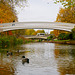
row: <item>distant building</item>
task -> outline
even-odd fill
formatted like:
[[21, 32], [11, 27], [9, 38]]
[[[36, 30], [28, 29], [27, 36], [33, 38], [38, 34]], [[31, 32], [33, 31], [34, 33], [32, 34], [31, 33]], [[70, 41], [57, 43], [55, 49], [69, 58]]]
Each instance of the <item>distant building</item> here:
[[37, 33], [37, 36], [45, 36], [45, 33]]

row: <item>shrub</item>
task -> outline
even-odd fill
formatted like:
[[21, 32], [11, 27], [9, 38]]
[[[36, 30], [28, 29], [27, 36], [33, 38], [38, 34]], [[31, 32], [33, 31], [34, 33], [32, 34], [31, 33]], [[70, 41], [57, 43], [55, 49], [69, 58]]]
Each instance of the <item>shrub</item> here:
[[61, 40], [65, 40], [65, 33], [61, 33], [60, 35], [59, 33], [58, 39]]
[[53, 36], [51, 34], [50, 36], [46, 38], [49, 40], [52, 40], [53, 38]]
[[23, 40], [21, 39], [17, 39], [17, 43], [20, 44], [24, 43], [23, 42]]
[[72, 32], [72, 39], [75, 40], [75, 27], [73, 28], [71, 34]]

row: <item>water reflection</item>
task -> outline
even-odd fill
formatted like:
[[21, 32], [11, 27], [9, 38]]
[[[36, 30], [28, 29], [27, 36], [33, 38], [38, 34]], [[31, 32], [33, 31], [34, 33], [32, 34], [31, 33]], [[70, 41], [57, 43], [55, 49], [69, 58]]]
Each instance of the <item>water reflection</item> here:
[[[60, 75], [67, 75], [65, 74], [69, 75], [67, 74], [71, 75], [74, 75], [75, 73], [75, 49], [71, 49], [73, 48], [74, 48], [74, 45], [63, 45], [55, 44], [55, 50], [54, 50], [56, 61], [57, 59], [58, 69], [59, 73], [60, 71]], [[72, 47], [72, 48], [71, 48], [71, 47]]]
[[[18, 47], [14, 48], [6, 49], [1, 49], [0, 52], [0, 75], [16, 75], [16, 69], [17, 63], [21, 60], [21, 56], [24, 55], [24, 52], [18, 52], [18, 50], [22, 51], [22, 50], [24, 49], [20, 47], [16, 48]], [[8, 51], [12, 51], [8, 53], [7, 54]], [[14, 54], [9, 54], [12, 52]], [[21, 50], [19, 49], [23, 49]]]
[[[32, 43], [28, 44], [25, 44], [20, 46], [14, 47], [12, 47], [8, 49], [2, 50], [2, 52], [0, 49], [0, 75], [69, 75], [67, 74], [72, 75], [74, 75], [75, 73], [75, 45], [65, 45], [50, 43]], [[28, 63], [22, 64], [22, 56], [24, 56], [29, 59], [29, 65]], [[11, 55], [7, 56], [7, 50], [9, 50], [8, 51], [13, 53], [13, 55]]]
[[12, 63], [12, 57], [10, 56], [11, 57], [7, 57], [2, 53], [0, 53], [0, 75], [14, 75], [15, 71], [14, 65]]

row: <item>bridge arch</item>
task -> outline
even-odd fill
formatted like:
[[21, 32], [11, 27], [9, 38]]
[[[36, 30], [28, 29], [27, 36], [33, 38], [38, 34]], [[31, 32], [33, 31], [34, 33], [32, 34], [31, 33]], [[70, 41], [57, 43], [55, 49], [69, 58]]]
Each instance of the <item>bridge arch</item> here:
[[60, 30], [69, 31], [70, 33], [71, 29], [73, 29], [75, 26], [75, 24], [71, 23], [67, 23], [57, 22], [15, 22], [11, 23], [6, 23], [0, 24], [0, 31], [4, 32], [5, 31], [15, 30], [20, 29], [54, 29], [52, 30], [56, 29], [54, 30]]

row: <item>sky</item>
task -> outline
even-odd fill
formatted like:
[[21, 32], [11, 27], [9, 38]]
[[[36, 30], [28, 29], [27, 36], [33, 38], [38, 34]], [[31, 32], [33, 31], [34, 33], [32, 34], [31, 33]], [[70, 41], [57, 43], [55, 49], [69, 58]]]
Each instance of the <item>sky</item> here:
[[54, 4], [53, 0], [28, 0], [28, 1], [27, 5], [29, 5], [23, 8], [16, 7], [17, 12], [18, 14], [17, 13], [18, 19], [19, 22], [34, 21], [41, 21], [50, 22], [54, 22], [56, 20], [57, 14], [58, 13], [60, 8], [62, 7], [61, 4]]

